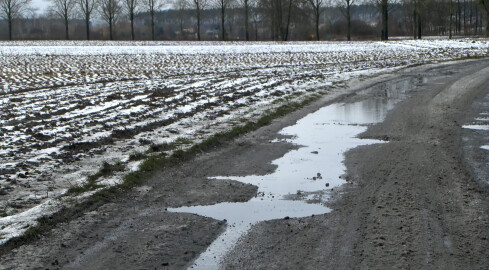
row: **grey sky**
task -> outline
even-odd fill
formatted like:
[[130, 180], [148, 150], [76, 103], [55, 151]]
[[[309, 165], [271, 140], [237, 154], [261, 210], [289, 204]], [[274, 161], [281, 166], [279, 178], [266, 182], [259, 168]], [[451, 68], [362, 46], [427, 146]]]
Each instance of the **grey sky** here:
[[49, 6], [50, 4], [48, 0], [32, 0], [31, 4], [32, 8], [33, 8], [36, 10], [36, 14], [41, 14], [45, 12]]

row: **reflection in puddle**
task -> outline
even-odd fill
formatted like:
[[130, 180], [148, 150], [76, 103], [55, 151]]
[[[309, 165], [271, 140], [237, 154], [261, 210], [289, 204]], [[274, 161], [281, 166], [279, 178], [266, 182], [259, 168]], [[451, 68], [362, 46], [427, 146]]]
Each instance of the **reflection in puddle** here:
[[463, 128], [467, 129], [478, 130], [489, 130], [489, 125], [463, 125]]
[[468, 165], [469, 165], [474, 172], [474, 176], [477, 183], [485, 188], [489, 185], [489, 123], [488, 125], [489, 117], [489, 95], [486, 95], [485, 97], [474, 102], [473, 107], [477, 109], [478, 115], [471, 121], [465, 125], [463, 125], [463, 135], [464, 155]]
[[488, 115], [489, 105], [489, 94], [482, 99], [482, 100], [478, 101], [478, 106], [480, 109], [479, 115], [469, 124], [461, 126], [465, 129], [471, 130], [475, 131], [470, 134], [469, 138], [465, 138], [466, 141], [477, 141], [474, 137], [478, 137], [479, 141], [474, 143], [481, 143], [485, 144], [479, 147], [485, 150], [489, 150], [489, 145], [485, 145], [488, 141], [487, 131], [489, 131], [489, 124], [488, 126], [489, 119]]
[[299, 120], [296, 125], [285, 128], [279, 133], [293, 137], [287, 141], [304, 147], [291, 151], [273, 162], [278, 167], [274, 173], [267, 175], [255, 175], [243, 177], [215, 177], [214, 179], [229, 179], [251, 184], [258, 186], [258, 195], [249, 201], [242, 203], [224, 203], [208, 206], [183, 207], [169, 210], [175, 212], [193, 213], [221, 220], [226, 220], [228, 225], [227, 230], [202, 253], [191, 268], [196, 269], [217, 269], [222, 258], [249, 229], [254, 224], [263, 221], [288, 217], [292, 218], [323, 214], [331, 210], [323, 205], [328, 196], [328, 191], [346, 183], [341, 178], [345, 171], [343, 163], [343, 156], [346, 151], [360, 145], [372, 144], [382, 142], [375, 140], [362, 140], [355, 137], [365, 131], [368, 125], [382, 121], [390, 109], [405, 96], [406, 88], [401, 80], [401, 86], [394, 84], [384, 89], [370, 89], [381, 93], [369, 99], [354, 103], [342, 104], [334, 104], [323, 108]]

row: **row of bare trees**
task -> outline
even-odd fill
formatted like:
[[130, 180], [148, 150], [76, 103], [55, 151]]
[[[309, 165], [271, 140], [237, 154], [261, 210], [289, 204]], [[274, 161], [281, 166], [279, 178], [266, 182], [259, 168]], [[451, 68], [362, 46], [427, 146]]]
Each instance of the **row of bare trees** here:
[[[462, 6], [464, 25], [466, 18], [478, 20], [476, 25], [482, 23], [477, 12], [485, 14], [486, 20], [485, 30], [489, 36], [489, 0], [49, 0], [51, 3], [50, 14], [60, 19], [64, 24], [65, 39], [70, 39], [69, 28], [71, 21], [80, 19], [84, 21], [86, 39], [91, 39], [90, 30], [94, 20], [98, 21], [103, 20], [108, 27], [108, 36], [111, 40], [115, 38], [114, 33], [116, 25], [122, 20], [128, 22], [130, 26], [130, 37], [133, 41], [136, 37], [135, 23], [136, 17], [147, 16], [150, 22], [151, 34], [151, 39], [155, 39], [156, 18], [163, 8], [177, 10], [184, 16], [192, 15], [196, 30], [195, 35], [196, 40], [202, 40], [202, 26], [203, 14], [210, 10], [218, 10], [219, 30], [219, 39], [224, 40], [231, 39], [227, 31], [236, 23], [233, 17], [239, 11], [245, 33], [243, 37], [247, 40], [251, 39], [251, 29], [255, 29], [255, 37], [257, 37], [258, 22], [267, 22], [270, 39], [286, 41], [290, 39], [291, 28], [297, 27], [298, 23], [312, 22], [314, 31], [311, 37], [317, 40], [323, 39], [321, 29], [326, 22], [323, 15], [327, 9], [335, 8], [340, 11], [342, 16], [346, 22], [346, 39], [351, 41], [352, 37], [353, 25], [358, 19], [353, 18], [352, 10], [361, 5], [368, 5], [376, 8], [379, 15], [380, 36], [383, 41], [389, 39], [389, 15], [396, 10], [403, 9], [405, 14], [412, 14], [408, 20], [414, 38], [421, 38], [423, 29], [436, 27], [432, 24], [425, 23], [425, 19], [431, 16], [432, 9], [439, 9], [434, 16], [443, 17], [438, 20], [446, 20], [447, 30], [451, 38], [454, 32], [460, 32], [460, 26], [462, 22]], [[8, 38], [12, 39], [12, 26], [14, 21], [20, 18], [29, 10], [30, 0], [0, 0], [0, 17], [7, 21], [8, 31]], [[184, 18], [181, 18], [179, 28], [182, 33]], [[469, 1], [471, 9], [465, 10]], [[330, 19], [328, 23], [333, 24], [336, 20]], [[471, 12], [476, 12], [475, 18]]]
[[123, 13], [126, 13], [129, 19], [131, 27], [131, 38], [135, 40], [134, 25], [134, 21], [136, 13], [142, 11], [143, 9], [148, 11], [151, 16], [154, 28], [154, 13], [161, 7], [160, 0], [74, 0], [50, 0], [52, 3], [52, 11], [64, 20], [65, 28], [65, 33], [66, 39], [69, 39], [69, 31], [68, 27], [70, 18], [74, 16], [78, 12], [84, 18], [86, 31], [86, 36], [89, 41], [90, 37], [90, 25], [94, 12], [98, 11], [102, 19], [108, 23], [110, 39], [114, 40], [114, 26], [116, 22]]

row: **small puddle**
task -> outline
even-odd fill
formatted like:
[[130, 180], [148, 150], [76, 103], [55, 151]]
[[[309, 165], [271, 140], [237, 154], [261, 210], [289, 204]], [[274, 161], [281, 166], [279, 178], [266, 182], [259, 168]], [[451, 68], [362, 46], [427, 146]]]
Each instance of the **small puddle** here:
[[359, 134], [365, 131], [369, 125], [383, 121], [387, 113], [394, 105], [405, 97], [408, 90], [414, 88], [410, 78], [389, 84], [380, 84], [364, 91], [376, 91], [374, 95], [367, 99], [353, 103], [339, 103], [330, 105], [310, 114], [298, 121], [295, 125], [284, 128], [280, 134], [292, 137], [287, 142], [303, 146], [296, 150], [292, 150], [272, 163], [278, 166], [274, 173], [267, 175], [254, 175], [243, 177], [212, 177], [218, 181], [222, 179], [229, 179], [258, 186], [258, 195], [246, 203], [223, 203], [207, 206], [197, 206], [168, 209], [173, 212], [192, 213], [220, 220], [226, 220], [228, 225], [226, 231], [219, 236], [196, 260], [190, 268], [195, 269], [218, 269], [222, 258], [251, 227], [258, 222], [275, 219], [303, 217], [328, 213], [330, 209], [324, 206], [331, 190], [345, 183], [341, 178], [346, 169], [343, 163], [344, 153], [348, 150], [361, 145], [381, 143], [377, 140], [363, 140], [356, 138]]
[[463, 126], [463, 141], [465, 158], [468, 162], [475, 174], [476, 181], [483, 186], [489, 185], [489, 110], [489, 95], [486, 95], [485, 97], [474, 102], [473, 106], [478, 111], [478, 115], [469, 123]]
[[488, 135], [487, 131], [489, 131], [489, 95], [486, 95], [483, 99], [477, 102], [477, 106], [480, 111], [478, 116], [469, 124], [463, 125], [462, 127], [463, 129], [475, 131], [470, 134], [469, 138], [465, 138], [465, 141], [477, 141], [474, 143], [479, 143], [481, 149], [485, 150], [489, 150], [489, 146], [484, 144], [486, 144], [489, 142]]

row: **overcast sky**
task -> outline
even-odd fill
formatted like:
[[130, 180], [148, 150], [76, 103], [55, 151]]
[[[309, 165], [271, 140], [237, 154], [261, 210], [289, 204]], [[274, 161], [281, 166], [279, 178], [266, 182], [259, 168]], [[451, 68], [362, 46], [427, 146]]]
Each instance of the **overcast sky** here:
[[36, 10], [36, 14], [39, 14], [44, 13], [49, 6], [50, 4], [48, 0], [32, 0], [31, 4], [32, 8], [33, 8]]

